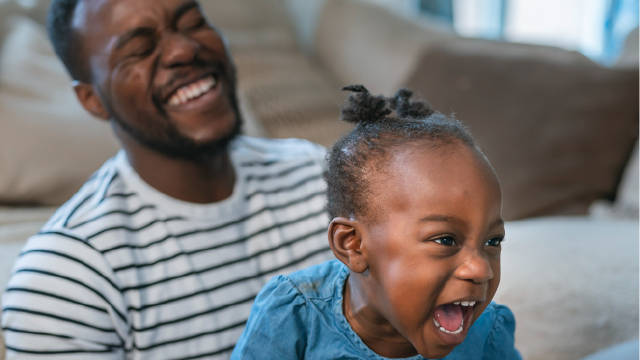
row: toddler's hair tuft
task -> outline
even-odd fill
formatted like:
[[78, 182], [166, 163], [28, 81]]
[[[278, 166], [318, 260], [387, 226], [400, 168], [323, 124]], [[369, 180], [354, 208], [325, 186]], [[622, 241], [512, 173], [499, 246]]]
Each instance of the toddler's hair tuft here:
[[427, 145], [425, 151], [457, 142], [476, 148], [473, 139], [463, 124], [452, 116], [447, 117], [436, 111], [425, 101], [413, 100], [411, 90], [401, 89], [392, 97], [388, 98], [381, 95], [373, 95], [362, 85], [345, 86], [342, 90], [352, 92], [342, 110], [342, 120], [356, 124], [353, 130], [336, 142], [327, 156], [328, 164], [325, 176], [328, 187], [328, 210], [330, 217], [352, 217], [373, 215], [373, 211], [368, 206], [366, 197], [372, 174], [383, 168], [383, 163], [392, 149], [409, 145]]

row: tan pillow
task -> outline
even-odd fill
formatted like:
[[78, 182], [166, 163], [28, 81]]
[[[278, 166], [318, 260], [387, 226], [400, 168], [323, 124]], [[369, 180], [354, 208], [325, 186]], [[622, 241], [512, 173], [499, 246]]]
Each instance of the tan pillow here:
[[446, 113], [454, 112], [459, 119], [468, 124], [479, 145], [484, 149], [495, 168], [502, 183], [505, 219], [512, 219], [549, 214], [586, 213], [589, 205], [598, 198], [614, 198], [618, 182], [638, 134], [638, 70], [624, 70], [601, 67], [576, 53], [549, 47], [521, 45], [477, 40], [461, 40], [433, 46], [423, 54], [419, 64], [407, 81], [407, 86], [428, 99], [437, 110]]
[[107, 123], [91, 118], [80, 106], [71, 90], [69, 78], [51, 49], [43, 27], [27, 18], [15, 18], [0, 54], [0, 152], [0, 204], [60, 204], [78, 189], [90, 174], [98, 168], [102, 162], [116, 152], [118, 147]]

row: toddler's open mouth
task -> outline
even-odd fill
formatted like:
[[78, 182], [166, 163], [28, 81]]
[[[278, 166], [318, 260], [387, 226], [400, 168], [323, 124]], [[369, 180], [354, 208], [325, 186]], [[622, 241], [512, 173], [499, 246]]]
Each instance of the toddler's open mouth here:
[[435, 310], [433, 320], [435, 325], [438, 330], [446, 334], [455, 335], [461, 334], [465, 327], [465, 323], [469, 323], [473, 314], [473, 310], [478, 302], [473, 300], [469, 301], [458, 301], [438, 306]]

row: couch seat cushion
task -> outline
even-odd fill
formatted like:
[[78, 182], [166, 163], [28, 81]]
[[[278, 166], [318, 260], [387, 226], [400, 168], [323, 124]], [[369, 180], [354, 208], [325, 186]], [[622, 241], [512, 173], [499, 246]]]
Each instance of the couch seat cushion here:
[[502, 252], [502, 278], [495, 300], [508, 305], [514, 312], [516, 319], [516, 345], [526, 360], [573, 360], [630, 339], [638, 339], [638, 220], [598, 220], [587, 217], [547, 217], [506, 223], [506, 236]]

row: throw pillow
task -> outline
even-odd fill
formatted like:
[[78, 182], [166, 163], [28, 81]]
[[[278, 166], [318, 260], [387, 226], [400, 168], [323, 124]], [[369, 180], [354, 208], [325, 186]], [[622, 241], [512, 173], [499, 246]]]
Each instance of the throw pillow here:
[[612, 69], [599, 66], [577, 53], [556, 48], [479, 40], [459, 40], [438, 44], [426, 49], [406, 84], [431, 102], [434, 108], [444, 113], [453, 113], [467, 125], [493, 164], [502, 183], [504, 216], [507, 220], [551, 214], [585, 214], [593, 200], [604, 198], [613, 199], [621, 175], [638, 135], [638, 69]]

